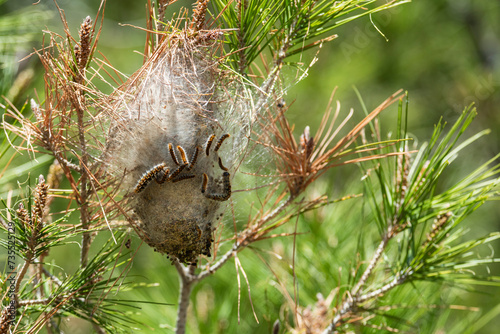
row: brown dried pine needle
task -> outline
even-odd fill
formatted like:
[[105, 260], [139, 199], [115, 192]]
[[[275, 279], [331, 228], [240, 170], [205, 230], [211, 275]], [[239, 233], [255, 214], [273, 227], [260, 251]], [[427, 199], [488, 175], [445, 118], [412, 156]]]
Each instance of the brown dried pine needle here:
[[[386, 108], [403, 97], [402, 89], [392, 95], [376, 108], [343, 137], [332, 147], [330, 145], [352, 116], [352, 112], [336, 127], [336, 121], [340, 111], [340, 105], [339, 101], [332, 117], [332, 110], [329, 105], [316, 134], [311, 136], [309, 126], [305, 127], [304, 131], [300, 138], [300, 142], [298, 145], [293, 134], [294, 126], [290, 125], [284, 115], [287, 109], [283, 103], [279, 103], [276, 117], [269, 111], [260, 121], [263, 129], [256, 139], [261, 144], [270, 147], [275, 154], [276, 165], [282, 179], [287, 185], [292, 196], [296, 196], [305, 189], [328, 169], [337, 166], [386, 157], [392, 155], [398, 155], [398, 153], [373, 154], [347, 160], [346, 156], [374, 151], [382, 147], [375, 145], [371, 148], [356, 149], [352, 145], [366, 126]], [[333, 98], [333, 93], [330, 103]]]

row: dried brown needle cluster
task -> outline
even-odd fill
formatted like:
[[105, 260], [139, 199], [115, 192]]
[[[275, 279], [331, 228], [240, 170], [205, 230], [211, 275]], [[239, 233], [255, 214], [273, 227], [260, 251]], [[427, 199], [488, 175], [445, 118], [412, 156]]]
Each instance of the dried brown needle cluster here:
[[[117, 180], [104, 173], [102, 161], [104, 123], [99, 121], [102, 115], [100, 109], [96, 107], [98, 101], [104, 101], [103, 96], [87, 78], [88, 71], [96, 71], [91, 65], [91, 59], [100, 66], [106, 66], [104, 62], [96, 60], [93, 56], [100, 33], [96, 34], [90, 17], [85, 18], [78, 32], [78, 37], [74, 38], [70, 32], [64, 16], [61, 14], [66, 36], [61, 36], [53, 32], [46, 32], [47, 45], [42, 49], [35, 52], [38, 56], [44, 69], [45, 95], [40, 99], [43, 103], [31, 101], [34, 118], [25, 117], [22, 113], [13, 108], [6, 113], [5, 128], [25, 140], [16, 148], [20, 151], [27, 151], [34, 157], [41, 153], [53, 155], [55, 159], [53, 166], [53, 178], [48, 182], [57, 187], [63, 174], [69, 182], [72, 192], [67, 198], [76, 201], [79, 206], [81, 227], [85, 230], [103, 223], [121, 210], [116, 198]], [[91, 242], [91, 232], [85, 232], [83, 236], [81, 260], [82, 264], [86, 263]], [[11, 119], [17, 120], [17, 125], [12, 125]], [[97, 191], [104, 191], [99, 196]]]
[[332, 146], [336, 138], [352, 116], [352, 112], [336, 126], [336, 122], [340, 112], [340, 103], [337, 102], [335, 111], [332, 116], [332, 105], [333, 95], [317, 132], [312, 137], [310, 127], [306, 126], [300, 137], [300, 143], [296, 141], [293, 133], [295, 128], [289, 124], [284, 114], [287, 108], [283, 102], [278, 103], [277, 107], [278, 111], [275, 115], [269, 111], [259, 122], [263, 130], [257, 135], [257, 141], [267, 146], [273, 151], [277, 169], [281, 178], [286, 184], [291, 195], [295, 197], [302, 192], [313, 182], [325, 172], [332, 167], [395, 155], [400, 153], [365, 155], [380, 148], [380, 146], [359, 149], [353, 146], [365, 127], [385, 109], [393, 103], [402, 98], [401, 90], [392, 95], [374, 110]]

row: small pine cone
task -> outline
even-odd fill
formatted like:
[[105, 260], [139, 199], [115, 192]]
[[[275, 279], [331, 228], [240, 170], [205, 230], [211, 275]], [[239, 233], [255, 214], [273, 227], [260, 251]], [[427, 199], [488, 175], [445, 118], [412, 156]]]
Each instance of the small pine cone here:
[[6, 307], [5, 306], [0, 316], [0, 334], [7, 334], [9, 333], [9, 329], [11, 325], [11, 320], [9, 316], [9, 309]]
[[449, 220], [452, 215], [452, 212], [448, 212], [443, 215], [438, 215], [434, 221], [430, 232], [428, 233], [426, 243], [425, 241], [424, 246], [428, 245], [437, 235], [444, 227]]
[[87, 16], [81, 25], [79, 33], [80, 39], [80, 43], [77, 50], [75, 45], [75, 53], [77, 56], [78, 67], [80, 71], [83, 71], [87, 64], [88, 59], [91, 51], [91, 40], [92, 24], [92, 20], [90, 16]]
[[31, 228], [33, 226], [32, 221], [29, 215], [27, 210], [25, 209], [23, 204], [21, 203], [20, 202], [18, 210], [16, 212], [17, 215], [22, 224], [25, 228], [27, 227]]
[[198, 31], [202, 29], [204, 24], [207, 7], [209, 0], [198, 0], [194, 9], [193, 10], [193, 20], [194, 28], [197, 32]]
[[437, 216], [432, 226], [432, 228], [428, 238], [429, 241], [435, 237], [439, 231], [441, 231], [444, 226], [448, 221], [451, 216], [451, 212], [447, 212], [446, 214]]
[[40, 175], [39, 180], [39, 182], [35, 190], [34, 208], [33, 209], [32, 216], [36, 217], [37, 221], [41, 221], [43, 217], [43, 214], [45, 206], [47, 199], [47, 195], [49, 188], [50, 187], [46, 184], [44, 179], [42, 175]]

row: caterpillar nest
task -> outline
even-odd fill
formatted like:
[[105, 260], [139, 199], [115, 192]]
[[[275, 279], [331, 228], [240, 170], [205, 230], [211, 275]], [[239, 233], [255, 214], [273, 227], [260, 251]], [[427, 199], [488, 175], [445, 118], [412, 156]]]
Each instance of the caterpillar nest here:
[[158, 252], [163, 253], [184, 263], [195, 263], [199, 255], [210, 256], [214, 229], [231, 194], [231, 180], [236, 170], [236, 161], [246, 142], [251, 120], [244, 99], [240, 98], [242, 90], [235, 79], [230, 83], [227, 76], [220, 69], [220, 64], [214, 57], [219, 42], [208, 39], [192, 40], [175, 36], [168, 37], [149, 60], [115, 95], [116, 100], [110, 114], [111, 120], [106, 146], [106, 158], [110, 172], [118, 176], [123, 175], [122, 186], [130, 197], [133, 216], [139, 223], [141, 238]]

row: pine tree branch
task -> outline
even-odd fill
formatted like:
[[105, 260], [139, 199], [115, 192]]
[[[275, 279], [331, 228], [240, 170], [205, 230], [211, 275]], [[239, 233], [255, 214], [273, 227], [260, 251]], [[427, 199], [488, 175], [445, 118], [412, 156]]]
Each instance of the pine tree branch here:
[[351, 291], [351, 295], [355, 296], [359, 296], [361, 289], [365, 284], [367, 280], [372, 273], [387, 246], [390, 239], [389, 234], [385, 234], [377, 249], [368, 266], [365, 270], [362, 276], [359, 280], [357, 284], [355, 285]]
[[329, 334], [334, 333], [338, 326], [344, 322], [344, 317], [351, 312], [356, 309], [361, 304], [372, 299], [382, 296], [389, 291], [398, 286], [404, 283], [411, 275], [413, 271], [402, 271], [397, 274], [392, 281], [377, 289], [371, 292], [364, 294], [360, 295], [352, 297], [355, 293], [349, 294], [348, 300], [345, 300], [339, 310], [335, 314], [334, 318], [330, 324], [323, 332], [323, 334]]
[[174, 265], [178, 272], [180, 283], [179, 292], [178, 310], [176, 324], [176, 334], [183, 334], [186, 332], [186, 328], [187, 312], [189, 304], [189, 301], [193, 285], [196, 281], [194, 274], [196, 267], [195, 265], [190, 265], [187, 269], [176, 259], [174, 261]]

